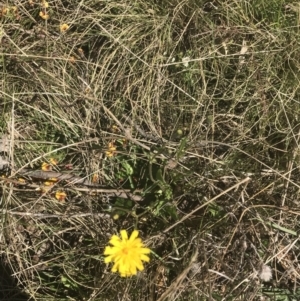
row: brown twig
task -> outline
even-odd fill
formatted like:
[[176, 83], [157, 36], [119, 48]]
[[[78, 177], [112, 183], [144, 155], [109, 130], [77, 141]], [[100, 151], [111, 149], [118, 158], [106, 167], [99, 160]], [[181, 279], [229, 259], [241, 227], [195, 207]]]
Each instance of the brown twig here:
[[70, 173], [65, 173], [52, 171], [34, 170], [26, 169], [22, 169], [18, 171], [18, 174], [24, 177], [28, 177], [46, 180], [53, 178], [55, 178], [59, 181], [67, 181], [72, 184], [81, 184], [87, 186], [96, 187], [100, 185], [98, 185], [89, 181], [88, 179], [81, 177], [75, 175]]
[[[122, 189], [106, 188], [98, 184], [92, 183], [88, 179], [76, 176], [74, 174], [51, 171], [35, 170], [23, 169], [18, 172], [18, 174], [24, 177], [29, 177], [38, 179], [47, 180], [54, 178], [60, 181], [67, 181], [68, 183], [73, 185], [76, 184], [87, 186], [88, 187], [77, 187], [73, 186], [72, 189], [79, 191], [84, 191], [90, 193], [102, 193], [108, 196], [117, 197], [126, 199], [130, 199], [134, 201], [140, 201], [144, 198], [142, 196], [131, 193], [130, 190]], [[9, 179], [2, 179], [19, 185], [23, 185], [32, 186], [32, 184], [20, 183], [8, 178]], [[34, 185], [34, 188], [37, 188], [37, 185]]]
[[0, 211], [3, 214], [8, 214], [20, 216], [28, 216], [36, 218], [43, 218], [41, 219], [48, 218], [70, 218], [89, 217], [87, 216], [106, 218], [111, 218], [109, 214], [101, 213], [90, 213], [70, 214], [56, 214], [38, 213], [26, 212], [12, 211], [3, 209], [3, 210]]

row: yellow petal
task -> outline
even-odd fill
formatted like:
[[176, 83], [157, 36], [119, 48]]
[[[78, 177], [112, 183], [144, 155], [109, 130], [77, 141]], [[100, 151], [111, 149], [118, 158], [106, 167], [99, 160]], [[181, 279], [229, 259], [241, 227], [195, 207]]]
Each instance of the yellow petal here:
[[144, 267], [141, 261], [137, 261], [139, 262], [136, 262], [136, 265], [139, 271], [140, 269], [140, 271], [144, 270]]
[[146, 255], [142, 254], [140, 258], [142, 258], [140, 259], [146, 262], [149, 262], [150, 260], [150, 258]]
[[119, 270], [120, 274], [126, 274], [124, 275], [128, 274], [128, 269], [126, 265], [122, 264], [119, 265]]
[[131, 235], [129, 241], [134, 241], [138, 236], [139, 232], [136, 230], [134, 230]]
[[116, 253], [117, 252], [116, 248], [115, 248], [109, 246], [105, 247], [104, 254], [105, 255], [111, 255]]
[[140, 248], [144, 246], [142, 242], [141, 238], [135, 238], [132, 242], [132, 243], [135, 247]]
[[113, 265], [112, 270], [112, 272], [117, 272], [119, 267], [119, 263], [117, 262]]
[[150, 254], [151, 250], [148, 248], [142, 248], [138, 251], [142, 254]]
[[109, 256], [105, 258], [104, 261], [105, 263], [109, 263], [112, 262], [112, 256]]
[[136, 266], [131, 266], [130, 271], [131, 275], [136, 275], [137, 274], [137, 270]]
[[122, 240], [127, 241], [128, 239], [128, 235], [126, 230], [122, 230], [120, 231], [122, 239]]
[[121, 241], [119, 237], [115, 235], [113, 235], [109, 242], [111, 244], [116, 247], [119, 247], [122, 242]]

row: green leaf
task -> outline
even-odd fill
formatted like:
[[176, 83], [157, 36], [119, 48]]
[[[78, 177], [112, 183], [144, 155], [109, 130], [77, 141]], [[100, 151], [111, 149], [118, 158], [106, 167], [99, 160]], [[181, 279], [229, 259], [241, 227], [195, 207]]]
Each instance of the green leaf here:
[[176, 153], [176, 156], [177, 160], [184, 156], [186, 147], [187, 139], [187, 137], [185, 137], [180, 140], [180, 144], [178, 149]]
[[133, 171], [134, 173], [132, 166], [126, 161], [122, 161], [122, 165], [125, 170], [127, 176], [133, 175]]
[[173, 204], [169, 203], [164, 207], [164, 210], [172, 219], [176, 221], [177, 220], [178, 220], [177, 210], [175, 206]]

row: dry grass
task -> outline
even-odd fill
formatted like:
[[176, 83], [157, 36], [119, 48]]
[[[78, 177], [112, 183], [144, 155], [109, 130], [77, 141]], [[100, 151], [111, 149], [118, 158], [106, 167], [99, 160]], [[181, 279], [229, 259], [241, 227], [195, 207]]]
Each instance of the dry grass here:
[[[1, 181], [1, 227], [0, 245], [2, 270], [0, 300], [21, 300], [81, 300], [96, 301], [113, 300], [288, 300], [299, 295], [300, 267], [298, 259], [300, 244], [298, 240], [299, 222], [299, 111], [299, 6], [287, 0], [219, 1], [84, 1], [52, 0], [47, 9], [44, 2], [17, 0], [1, 4], [1, 45], [0, 66], [2, 74], [0, 97], [1, 155], [12, 164]], [[154, 252], [151, 262], [136, 278], [124, 279], [111, 273], [104, 263], [102, 254], [111, 234], [136, 227], [148, 245]], [[48, 192], [40, 193], [45, 178], [25, 176], [27, 172], [40, 170], [42, 162], [48, 162], [53, 157], [59, 161], [52, 171], [73, 174], [73, 182], [61, 177]], [[265, 265], [271, 266], [273, 279], [263, 283], [260, 274]], [[57, 190], [65, 191], [67, 195], [65, 203], [54, 198]], [[59, 31], [62, 24], [70, 25], [64, 32]], [[48, 20], [41, 19], [40, 12], [49, 16]]]

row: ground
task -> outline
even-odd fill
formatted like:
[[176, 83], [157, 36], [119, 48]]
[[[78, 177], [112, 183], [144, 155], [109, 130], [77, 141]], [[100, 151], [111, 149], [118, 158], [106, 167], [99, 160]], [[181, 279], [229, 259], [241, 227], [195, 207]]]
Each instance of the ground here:
[[[299, 230], [299, 150], [300, 130], [299, 31], [300, 3], [286, 0], [220, 1], [194, 0], [132, 1], [16, 0], [0, 3], [0, 69], [2, 73], [0, 95], [0, 163], [1, 232], [0, 239], [1, 260], [0, 300], [75, 300], [94, 301], [117, 300], [204, 300], [300, 300]], [[122, 277], [111, 271], [111, 265], [104, 263], [104, 250], [113, 234], [126, 230], [131, 233], [136, 228], [146, 247], [151, 249], [150, 260], [136, 276]]]

